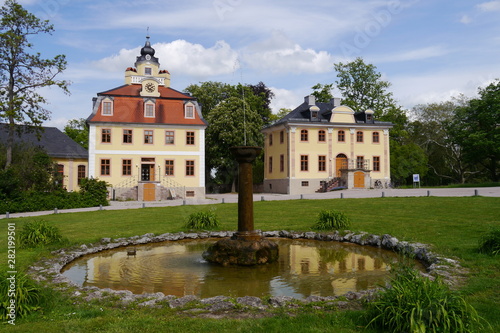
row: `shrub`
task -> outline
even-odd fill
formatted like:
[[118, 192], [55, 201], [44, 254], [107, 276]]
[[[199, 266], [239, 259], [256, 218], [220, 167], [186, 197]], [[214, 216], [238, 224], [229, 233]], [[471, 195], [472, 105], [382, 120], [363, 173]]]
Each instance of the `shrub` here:
[[499, 254], [500, 254], [500, 229], [497, 228], [492, 230], [487, 234], [482, 237], [479, 242], [479, 252], [495, 256]]
[[396, 269], [393, 277], [390, 282], [391, 286], [384, 289], [373, 302], [368, 303], [368, 317], [370, 321], [368, 326], [379, 327], [385, 331], [400, 332], [475, 332], [476, 327], [481, 327], [481, 319], [473, 307], [466, 302], [464, 298], [457, 293], [450, 290], [448, 286], [437, 279], [433, 281], [420, 275], [418, 271], [407, 266], [401, 266]]
[[22, 317], [33, 311], [39, 310], [41, 298], [41, 290], [25, 273], [19, 273], [15, 275], [15, 296], [11, 298], [9, 294], [12, 293], [12, 288], [11, 279], [7, 279], [13, 276], [3, 272], [0, 276], [0, 292], [2, 296], [0, 303], [0, 316], [3, 320], [10, 319], [8, 315], [10, 311], [8, 308], [11, 299], [15, 299], [15, 313], [17, 317]]
[[321, 210], [318, 216], [318, 220], [312, 229], [321, 230], [336, 230], [343, 229], [349, 227], [350, 223], [350, 219], [342, 212], [330, 210]]
[[19, 233], [19, 237], [21, 246], [25, 248], [31, 248], [36, 247], [42, 245], [48, 245], [56, 243], [60, 243], [63, 239], [58, 228], [54, 226], [50, 225], [44, 220], [34, 220], [26, 223], [23, 227]]
[[219, 226], [219, 221], [217, 216], [214, 210], [203, 211], [197, 212], [190, 214], [186, 223], [185, 227], [189, 229], [213, 229]]

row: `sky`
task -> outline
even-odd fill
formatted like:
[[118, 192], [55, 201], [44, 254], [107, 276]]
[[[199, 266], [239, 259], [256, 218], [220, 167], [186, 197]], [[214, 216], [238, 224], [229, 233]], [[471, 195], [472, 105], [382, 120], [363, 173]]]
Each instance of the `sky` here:
[[[189, 85], [207, 81], [216, 81], [231, 84], [256, 84], [261, 81], [275, 93], [271, 106], [275, 114], [281, 108], [294, 108], [302, 103], [304, 97], [312, 92], [312, 85], [334, 83], [337, 79], [333, 64], [351, 61], [358, 57], [376, 66], [383, 79], [392, 83], [390, 90], [400, 105], [409, 110], [418, 104], [446, 101], [460, 94], [475, 98], [478, 87], [483, 87], [500, 77], [500, 1], [446, 0], [323, 0], [310, 1], [288, 0], [133, 0], [17, 0], [30, 12], [54, 25], [54, 34], [35, 37], [33, 50], [47, 59], [59, 54], [65, 54], [69, 66], [59, 78], [71, 81], [70, 95], [66, 95], [58, 88], [44, 88], [42, 93], [50, 103], [46, 107], [53, 116], [43, 125], [63, 128], [70, 119], [86, 118], [91, 114], [92, 100], [98, 93], [123, 85], [125, 68], [133, 66], [148, 33], [162, 68], [171, 72], [171, 87], [182, 92]], [[336, 88], [333, 96], [342, 97]]]

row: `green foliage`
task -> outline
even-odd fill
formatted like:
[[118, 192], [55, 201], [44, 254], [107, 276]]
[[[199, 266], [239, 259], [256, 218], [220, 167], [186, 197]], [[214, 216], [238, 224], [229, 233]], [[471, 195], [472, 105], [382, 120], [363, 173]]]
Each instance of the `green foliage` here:
[[498, 227], [493, 229], [488, 233], [481, 238], [479, 242], [479, 252], [495, 256], [500, 254], [500, 227], [499, 229]]
[[73, 140], [82, 146], [83, 148], [88, 149], [89, 135], [89, 129], [86, 123], [86, 119], [82, 118], [74, 119], [70, 120], [64, 128], [64, 133]]
[[[18, 273], [14, 275], [5, 272], [0, 274], [0, 318], [3, 320], [9, 320], [8, 315], [10, 311], [8, 308], [11, 299], [15, 299], [15, 313], [16, 317], [23, 317], [30, 313], [39, 309], [41, 300], [41, 290], [37, 284], [33, 281], [24, 273]], [[12, 285], [11, 283], [13, 275], [15, 278], [15, 291], [12, 291]], [[11, 293], [15, 293], [12, 296]]]
[[318, 83], [312, 87], [313, 91], [312, 95], [316, 97], [316, 102], [324, 103], [328, 103], [333, 97], [332, 92], [333, 88], [333, 84], [322, 84]]
[[463, 154], [463, 159], [476, 167], [478, 172], [480, 172], [487, 176], [490, 180], [495, 182], [500, 180], [500, 142], [500, 80], [497, 80], [484, 88], [478, 88], [480, 98], [471, 99], [468, 104], [457, 109], [454, 118], [450, 127], [450, 134], [454, 144], [458, 144], [462, 148]]
[[61, 234], [58, 228], [54, 226], [43, 220], [34, 220], [26, 223], [23, 227], [19, 233], [19, 240], [22, 248], [31, 248], [48, 245], [60, 243], [63, 239]]
[[188, 218], [186, 223], [185, 228], [189, 229], [202, 230], [208, 230], [213, 229], [219, 227], [220, 222], [214, 210], [207, 210], [205, 211], [201, 211], [190, 214]]
[[433, 281], [420, 275], [418, 271], [407, 266], [401, 265], [395, 268], [394, 275], [390, 282], [391, 286], [383, 289], [375, 300], [367, 304], [369, 326], [378, 327], [385, 331], [421, 333], [428, 332], [476, 332], [477, 328], [482, 326], [481, 319], [474, 308], [466, 302], [464, 298], [456, 292], [450, 290], [448, 286], [437, 279]]
[[104, 206], [108, 205], [107, 196], [107, 187], [110, 185], [104, 181], [101, 181], [95, 178], [85, 178], [81, 179], [80, 186], [80, 194], [82, 197], [84, 204], [89, 207], [102, 205]]
[[379, 117], [384, 114], [386, 109], [396, 106], [396, 103], [392, 96], [392, 93], [387, 91], [391, 84], [387, 81], [381, 80], [381, 73], [377, 72], [377, 68], [371, 64], [365, 64], [362, 58], [358, 57], [353, 62], [345, 63], [340, 62], [333, 65], [337, 73], [338, 80], [336, 81], [337, 87], [341, 92], [344, 99], [342, 104], [346, 105], [359, 112], [371, 109], [375, 112], [375, 116]]
[[338, 230], [348, 228], [351, 222], [349, 217], [345, 214], [343, 212], [330, 210], [321, 210], [318, 216], [318, 219], [316, 223], [312, 228], [316, 230]]
[[12, 150], [14, 134], [14, 125], [19, 123], [40, 127], [43, 122], [48, 119], [50, 112], [42, 106], [48, 102], [40, 93], [41, 88], [55, 86], [61, 88], [65, 93], [69, 93], [68, 88], [70, 82], [63, 80], [56, 80], [57, 75], [64, 71], [67, 63], [64, 55], [57, 55], [51, 59], [43, 59], [40, 53], [32, 52], [33, 44], [32, 39], [39, 35], [50, 34], [54, 31], [53, 26], [49, 24], [48, 20], [42, 20], [25, 10], [20, 4], [13, 0], [7, 0], [0, 9], [0, 85], [2, 89], [0, 96], [0, 120], [5, 119], [9, 124], [9, 136], [7, 141], [6, 164], [7, 169], [12, 161]]

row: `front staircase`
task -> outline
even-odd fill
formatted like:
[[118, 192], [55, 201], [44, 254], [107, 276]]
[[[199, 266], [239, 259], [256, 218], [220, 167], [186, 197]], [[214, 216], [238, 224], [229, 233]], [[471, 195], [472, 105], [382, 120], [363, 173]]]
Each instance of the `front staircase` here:
[[346, 189], [347, 188], [344, 183], [344, 182], [341, 177], [337, 177], [324, 181], [322, 186], [315, 192], [319, 193], [328, 192], [336, 190]]

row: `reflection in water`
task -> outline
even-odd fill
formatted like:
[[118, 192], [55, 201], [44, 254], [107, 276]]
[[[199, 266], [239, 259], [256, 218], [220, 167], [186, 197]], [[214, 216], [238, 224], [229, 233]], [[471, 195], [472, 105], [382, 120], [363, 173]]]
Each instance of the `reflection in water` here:
[[375, 248], [343, 243], [305, 240], [273, 239], [279, 245], [280, 257], [277, 263], [250, 267], [240, 266], [224, 267], [206, 262], [201, 257], [202, 252], [216, 240], [189, 240], [152, 244], [139, 246], [135, 256], [129, 256], [125, 247], [82, 257], [64, 268], [63, 274], [81, 286], [93, 286], [118, 290], [129, 290], [136, 294], [160, 292], [176, 296], [195, 295], [201, 298], [206, 298], [221, 295], [237, 297], [246, 296], [292, 296], [299, 299], [305, 298], [311, 295], [324, 296], [342, 295], [349, 291], [355, 291], [372, 288], [383, 283], [388, 274], [388, 265], [397, 260], [397, 255], [392, 252]]

